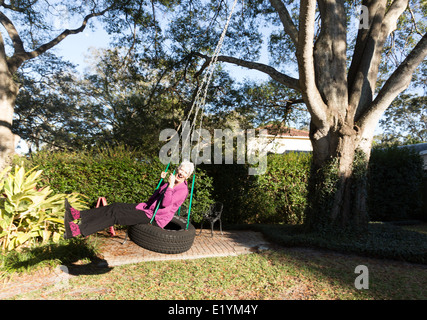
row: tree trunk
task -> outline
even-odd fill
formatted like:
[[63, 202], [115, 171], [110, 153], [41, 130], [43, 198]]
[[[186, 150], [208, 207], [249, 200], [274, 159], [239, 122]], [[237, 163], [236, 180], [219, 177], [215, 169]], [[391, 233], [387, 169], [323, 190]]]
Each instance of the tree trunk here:
[[14, 82], [5, 62], [0, 64], [0, 170], [4, 168], [8, 163], [10, 156], [15, 152], [15, 135], [11, 132], [15, 102], [19, 89], [18, 85]]
[[313, 159], [308, 189], [309, 193], [305, 224], [310, 231], [333, 231], [334, 229], [347, 230], [351, 229], [356, 231], [364, 230], [368, 222], [366, 203], [366, 192], [367, 166], [369, 154], [364, 153], [368, 150], [361, 150], [359, 145], [361, 136], [357, 127], [350, 128], [345, 124], [339, 124], [330, 128], [327, 134], [320, 138], [315, 135], [319, 129], [312, 123], [310, 129], [310, 137], [313, 147]]
[[[396, 97], [408, 87], [415, 69], [420, 65], [427, 55], [427, 32], [389, 77], [376, 94], [376, 89], [379, 67], [386, 40], [396, 27], [399, 18], [408, 6], [408, 0], [385, 0], [361, 1], [369, 12], [369, 28], [359, 28], [350, 68], [348, 68], [347, 44], [348, 18], [345, 0], [300, 0], [298, 25], [293, 21], [283, 1], [277, 0], [270, 0], [271, 5], [276, 11], [285, 32], [295, 46], [299, 76], [298, 80], [267, 65], [226, 56], [219, 56], [217, 61], [224, 61], [266, 73], [273, 79], [288, 87], [299, 91], [311, 116], [310, 137], [313, 148], [313, 159], [311, 177], [309, 183], [309, 196], [305, 222], [310, 230], [330, 230], [366, 229], [368, 221], [366, 199], [367, 168], [374, 132], [380, 118]], [[320, 12], [320, 22], [316, 19]]]
[[[12, 56], [7, 56], [3, 39], [2, 32], [0, 32], [0, 169], [6, 166], [9, 156], [14, 153], [15, 147], [15, 135], [11, 132], [15, 103], [19, 89], [19, 85], [14, 82], [13, 75], [24, 62], [37, 57], [58, 44], [69, 35], [81, 33], [86, 27], [89, 20], [94, 17], [103, 15], [108, 11], [115, 7], [117, 3], [114, 3], [100, 12], [92, 12], [84, 17], [83, 21], [80, 27], [76, 29], [67, 29], [50, 41], [43, 44], [34, 50], [27, 52], [24, 47], [24, 43], [13, 23], [1, 10], [0, 13], [0, 23], [7, 32], [13, 45], [14, 52]], [[30, 4], [27, 9], [31, 11]], [[9, 7], [14, 10], [14, 5]]]

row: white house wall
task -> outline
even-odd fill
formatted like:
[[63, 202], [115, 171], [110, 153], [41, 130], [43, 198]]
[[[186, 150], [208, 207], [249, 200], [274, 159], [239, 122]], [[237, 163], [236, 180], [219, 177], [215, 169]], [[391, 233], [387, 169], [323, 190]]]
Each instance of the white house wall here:
[[[276, 153], [280, 154], [284, 153], [288, 151], [303, 151], [305, 152], [312, 151], [312, 146], [311, 142], [308, 137], [274, 137], [270, 136], [265, 139], [264, 147], [264, 151], [268, 153]], [[250, 145], [249, 148], [254, 149], [260, 146]], [[259, 141], [255, 141], [255, 143], [259, 144]], [[249, 145], [251, 143], [248, 141]]]

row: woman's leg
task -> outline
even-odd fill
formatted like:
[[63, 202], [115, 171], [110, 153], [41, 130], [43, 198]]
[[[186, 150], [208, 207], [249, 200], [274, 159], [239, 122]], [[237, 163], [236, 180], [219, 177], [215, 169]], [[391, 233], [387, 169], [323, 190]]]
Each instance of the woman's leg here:
[[143, 211], [135, 209], [137, 204], [115, 203], [114, 204], [93, 209], [81, 211], [80, 213], [81, 221], [78, 226], [82, 235], [86, 236], [114, 225], [116, 224], [121, 225], [131, 225], [145, 223], [149, 223], [150, 220]]

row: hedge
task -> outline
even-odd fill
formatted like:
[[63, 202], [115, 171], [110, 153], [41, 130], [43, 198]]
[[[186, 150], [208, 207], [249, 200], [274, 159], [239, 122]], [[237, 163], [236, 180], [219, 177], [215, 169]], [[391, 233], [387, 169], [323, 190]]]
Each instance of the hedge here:
[[[208, 165], [204, 167], [207, 173], [213, 177], [214, 190], [213, 195], [216, 201], [224, 202], [224, 220], [229, 223], [278, 223], [299, 224], [304, 221], [304, 210], [306, 202], [308, 180], [312, 155], [308, 153], [296, 153], [292, 152], [284, 154], [269, 154], [267, 170], [265, 174], [257, 176], [248, 176], [248, 167], [244, 165]], [[368, 173], [368, 209], [371, 221], [389, 221], [419, 219], [427, 221], [427, 217], [422, 215], [422, 189], [423, 177], [422, 160], [418, 153], [406, 148], [398, 148], [394, 147], [386, 149], [374, 149], [371, 155]]]
[[[166, 167], [155, 157], [147, 155], [140, 151], [121, 146], [108, 149], [104, 148], [83, 152], [39, 152], [33, 155], [25, 162], [25, 166], [29, 168], [36, 166], [43, 171], [42, 176], [43, 183], [50, 186], [55, 192], [66, 193], [78, 192], [86, 197], [89, 207], [95, 207], [98, 197], [105, 197], [109, 204], [118, 202], [129, 203], [138, 203], [146, 201], [152, 194], [160, 178], [160, 174]], [[191, 214], [192, 221], [200, 222], [203, 214], [211, 203], [212, 179], [197, 167]], [[189, 206], [189, 196], [183, 205]], [[191, 186], [191, 177], [188, 182]]]
[[269, 154], [267, 160], [267, 170], [264, 174], [255, 176], [248, 176], [248, 165], [235, 164], [207, 165], [203, 167], [209, 175], [213, 176], [214, 196], [215, 200], [223, 202], [224, 206], [223, 220], [228, 223], [290, 223], [294, 224], [303, 222], [307, 191], [306, 190], [311, 160], [311, 154], [290, 152], [285, 154]]
[[373, 149], [371, 155], [369, 166], [368, 179], [368, 208], [371, 221], [390, 221], [414, 219], [420, 219], [427, 220], [427, 217], [422, 217], [422, 211], [423, 201], [422, 197], [423, 169], [423, 161], [417, 152], [409, 148], [390, 147], [383, 149]]
[[298, 224], [303, 223], [304, 219], [304, 212], [307, 201], [307, 186], [309, 175], [312, 156], [307, 153], [298, 153], [293, 152], [280, 155], [274, 154], [268, 155], [268, 168], [265, 174], [257, 176], [256, 181], [252, 186], [248, 193], [248, 205], [252, 214], [248, 222], [257, 223], [275, 223]]
[[[222, 219], [225, 224], [248, 223], [276, 223], [299, 224], [304, 221], [304, 209], [306, 204], [307, 186], [312, 155], [308, 153], [292, 153], [268, 155], [268, 166], [265, 174], [257, 176], [248, 176], [248, 165], [234, 164], [220, 164], [198, 165], [192, 209], [192, 222], [200, 223], [203, 214], [211, 203], [218, 200], [224, 204]], [[89, 204], [92, 208], [100, 196], [106, 196], [108, 203], [120, 202], [133, 203], [145, 201], [152, 193], [158, 181], [160, 172], [166, 168], [157, 158], [125, 147], [116, 147], [111, 149], [100, 149], [90, 152], [40, 152], [32, 156], [27, 162], [28, 168], [36, 166], [43, 170], [43, 182], [59, 193], [77, 192], [86, 196]], [[422, 201], [421, 188], [423, 173], [421, 159], [417, 153], [407, 149], [392, 148], [372, 151], [368, 175], [368, 208], [371, 221], [386, 221], [410, 219], [427, 219], [421, 215]]]

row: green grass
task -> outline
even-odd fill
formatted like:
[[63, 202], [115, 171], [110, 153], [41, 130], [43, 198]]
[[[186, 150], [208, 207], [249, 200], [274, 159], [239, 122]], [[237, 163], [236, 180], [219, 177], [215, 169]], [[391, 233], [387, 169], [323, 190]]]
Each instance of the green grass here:
[[420, 233], [425, 234], [427, 235], [427, 223], [422, 223], [424, 224], [417, 224], [413, 225], [403, 226], [403, 229], [411, 231], [415, 231]]
[[334, 250], [338, 252], [356, 254], [372, 257], [391, 259], [415, 263], [427, 264], [427, 223], [408, 226], [397, 226], [387, 223], [371, 222], [365, 232], [358, 234], [332, 231], [323, 233], [307, 233], [303, 231], [303, 226], [299, 225], [256, 225], [243, 227], [262, 232], [267, 239], [284, 246], [297, 246], [310, 247]]
[[[199, 299], [354, 299], [404, 299], [427, 300], [427, 264], [408, 263], [407, 258], [420, 262], [426, 253], [427, 224], [401, 227], [379, 224], [371, 224], [369, 232], [359, 238], [351, 237], [303, 234], [288, 226], [257, 226], [258, 231], [263, 231], [267, 236], [286, 247], [241, 256], [178, 261], [147, 262], [112, 268], [93, 267], [92, 261], [96, 261], [96, 242], [82, 239], [61, 244], [41, 247], [1, 257], [0, 292], [6, 289], [8, 281], [31, 279], [31, 275], [37, 276], [38, 270], [51, 269], [60, 264], [79, 264], [72, 273], [79, 275], [70, 277], [68, 286], [62, 287], [50, 285], [38, 290], [13, 297], [17, 299], [187, 299]], [[369, 290], [357, 290], [353, 284], [357, 276], [355, 269], [360, 264], [369, 268]]]
[[[344, 255], [331, 252], [308, 249], [287, 249], [283, 251], [268, 251], [240, 256], [178, 261], [148, 262], [117, 267], [101, 274], [80, 275], [71, 279], [68, 286], [60, 289], [50, 286], [36, 292], [15, 297], [21, 299], [154, 299], [186, 300], [249, 299], [259, 300], [282, 299], [365, 299], [369, 300], [398, 299], [413, 299], [418, 300], [427, 298], [427, 271], [425, 266], [401, 264], [401, 262], [387, 261], [357, 256]], [[361, 263], [369, 268], [369, 290], [356, 290], [354, 283], [356, 276], [354, 268]]]
[[97, 249], [96, 236], [91, 241], [81, 238], [75, 238], [71, 240], [61, 240], [59, 243], [42, 245], [34, 247], [26, 248], [20, 251], [14, 251], [0, 255], [0, 280], [14, 273], [31, 273], [43, 268], [54, 268], [60, 265], [66, 265], [74, 263], [78, 261], [90, 261], [96, 259], [97, 255]]

